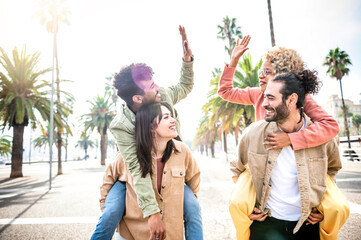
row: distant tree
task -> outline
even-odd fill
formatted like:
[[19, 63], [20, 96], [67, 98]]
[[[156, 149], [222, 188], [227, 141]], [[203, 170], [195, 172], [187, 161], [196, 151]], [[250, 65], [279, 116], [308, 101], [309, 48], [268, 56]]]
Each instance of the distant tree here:
[[360, 135], [360, 131], [359, 131], [361, 123], [361, 115], [357, 114], [356, 114], [352, 116], [352, 123], [355, 127], [357, 132], [357, 135]]
[[[349, 73], [350, 69], [347, 66], [352, 64], [348, 54], [344, 51], [341, 51], [338, 47], [335, 49], [331, 49], [326, 57], [324, 62], [323, 65], [328, 67], [328, 68], [326, 73], [329, 74], [332, 78], [336, 78], [339, 81], [340, 85], [341, 96], [343, 109], [346, 109], [343, 95], [342, 84], [342, 78]], [[349, 131], [346, 112], [344, 110], [344, 117], [345, 131], [348, 141], [348, 147], [351, 148]]]
[[115, 112], [111, 111], [113, 103], [110, 99], [110, 96], [105, 94], [104, 97], [97, 96], [91, 101], [86, 101], [91, 104], [90, 112], [81, 116], [84, 122], [85, 132], [89, 131], [92, 132], [95, 128], [101, 137], [100, 143], [101, 157], [101, 165], [105, 165], [105, 161], [107, 152], [106, 150], [107, 142], [107, 131], [109, 127], [110, 123], [114, 117], [114, 113]]
[[96, 147], [95, 146], [95, 145], [94, 141], [90, 140], [88, 135], [85, 134], [87, 133], [83, 133], [81, 136], [81, 139], [77, 141], [76, 146], [74, 147], [79, 147], [83, 149], [84, 149], [85, 154], [85, 158], [88, 154], [87, 151], [89, 147], [90, 148]]
[[223, 20], [223, 26], [219, 25], [217, 26], [219, 30], [217, 38], [228, 41], [227, 45], [225, 47], [226, 52], [228, 53], [231, 58], [232, 51], [236, 44], [236, 39], [238, 38], [242, 39], [243, 35], [242, 37], [241, 27], [236, 25], [236, 18], [234, 18], [230, 19], [227, 15]]

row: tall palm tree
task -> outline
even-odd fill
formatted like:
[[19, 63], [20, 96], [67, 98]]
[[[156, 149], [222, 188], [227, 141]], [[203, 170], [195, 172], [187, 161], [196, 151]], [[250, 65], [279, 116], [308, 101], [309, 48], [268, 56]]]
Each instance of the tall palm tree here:
[[359, 128], [360, 130], [361, 120], [361, 115], [357, 114], [356, 114], [352, 116], [352, 124], [355, 126], [357, 135], [360, 135]]
[[95, 147], [95, 143], [91, 140], [90, 140], [88, 135], [85, 134], [87, 133], [83, 133], [81, 136], [81, 139], [77, 141], [76, 146], [74, 147], [79, 147], [83, 149], [84, 149], [85, 154], [85, 158], [88, 154], [87, 153], [88, 148], [92, 148]]
[[[1, 57], [0, 55], [0, 63], [7, 72], [0, 72], [0, 83], [1, 87], [0, 96], [0, 115], [3, 126], [13, 127], [13, 134], [12, 153], [11, 160], [12, 162], [10, 178], [22, 177], [23, 145], [23, 141], [24, 127], [28, 125], [29, 120], [35, 121], [40, 118], [36, 114], [37, 112], [43, 120], [48, 121], [50, 114], [50, 107], [49, 90], [50, 84], [46, 81], [38, 79], [43, 75], [52, 69], [37, 70], [37, 66], [39, 61], [40, 53], [26, 54], [26, 48], [24, 47], [20, 54], [15, 47], [12, 53], [13, 57], [12, 60], [0, 46]], [[54, 115], [55, 122], [61, 122], [60, 115]]]
[[228, 41], [228, 47], [226, 44], [225, 49], [226, 51], [229, 55], [231, 57], [232, 52], [236, 44], [236, 40], [237, 38], [242, 39], [243, 35], [242, 37], [241, 27], [236, 25], [236, 18], [234, 18], [230, 19], [227, 15], [223, 20], [223, 26], [219, 25], [217, 26], [219, 30], [217, 38]]
[[[342, 78], [349, 73], [350, 69], [347, 66], [352, 64], [348, 54], [344, 51], [340, 50], [338, 47], [335, 49], [331, 49], [325, 59], [323, 64], [324, 66], [328, 66], [327, 72], [325, 72], [333, 78], [336, 78], [339, 82], [340, 83], [340, 87], [342, 103], [342, 109], [346, 109], [346, 108], [343, 95], [342, 84]], [[343, 111], [345, 128], [345, 132], [347, 136], [348, 142], [348, 147], [351, 148], [348, 124], [347, 121], [347, 116], [345, 111]]]
[[96, 128], [101, 137], [100, 145], [101, 153], [101, 165], [105, 165], [107, 140], [107, 131], [111, 121], [114, 117], [114, 113], [111, 109], [114, 103], [110, 100], [110, 96], [106, 94], [104, 97], [97, 96], [91, 101], [86, 101], [91, 104], [90, 113], [82, 115], [82, 118], [84, 122], [85, 131], [86, 133], [89, 129], [91, 133], [95, 128]]
[[4, 156], [8, 157], [11, 153], [11, 141], [9, 140], [10, 136], [6, 135], [2, 136], [0, 136], [0, 156]]
[[271, 6], [271, 0], [267, 0], [268, 8], [269, 21], [270, 25], [271, 42], [273, 48], [276, 45], [275, 42], [274, 32], [273, 25], [272, 11]]
[[[61, 101], [60, 100], [60, 86], [59, 71], [58, 54], [57, 41], [58, 27], [59, 23], [63, 23], [69, 25], [69, 18], [70, 12], [69, 8], [65, 6], [66, 0], [38, 0], [38, 9], [35, 13], [34, 16], [39, 18], [41, 25], [45, 26], [45, 27], [48, 32], [53, 34], [54, 38], [53, 46], [55, 62], [56, 74], [56, 84], [57, 102], [56, 106], [57, 111], [59, 111]], [[60, 125], [57, 129], [57, 145], [59, 146], [63, 146], [62, 141], [62, 135], [64, 132], [64, 126]], [[58, 175], [62, 174], [62, 161], [61, 163], [62, 148], [60, 147], [58, 150]]]

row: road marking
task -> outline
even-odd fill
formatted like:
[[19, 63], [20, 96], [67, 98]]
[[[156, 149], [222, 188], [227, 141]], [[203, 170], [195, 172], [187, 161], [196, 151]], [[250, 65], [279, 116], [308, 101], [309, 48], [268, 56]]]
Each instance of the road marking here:
[[[46, 192], [48, 191], [48, 187], [37, 187], [39, 188], [25, 189], [0, 189], [0, 199], [8, 198], [16, 196], [22, 194], [24, 194], [32, 192]], [[61, 187], [57, 188], [57, 186], [53, 186], [51, 190], [50, 189], [50, 193], [54, 193], [73, 192], [95, 192], [99, 191], [99, 187], [98, 186], [90, 187]], [[4, 193], [6, 194], [1, 194]]]
[[22, 218], [12, 219], [10, 218], [0, 219], [0, 225], [5, 225], [10, 224], [14, 225], [15, 224], [68, 224], [89, 223], [95, 223], [95, 225], [98, 221], [99, 217], [46, 217], [42, 218]]
[[341, 182], [352, 182], [361, 181], [361, 178], [348, 178], [338, 179], [337, 177], [336, 182], [336, 183]]
[[[8, 218], [0, 219], [0, 225], [5, 225], [9, 224], [13, 225], [30, 224], [97, 224], [99, 217], [91, 216], [93, 217], [55, 217], [33, 218], [18, 218], [14, 219], [12, 218]], [[203, 213], [201, 217], [205, 220], [218, 219], [231, 219], [230, 215], [228, 211], [223, 212]], [[357, 214], [361, 214], [361, 205], [355, 203], [349, 202], [350, 208], [350, 214], [356, 213]]]

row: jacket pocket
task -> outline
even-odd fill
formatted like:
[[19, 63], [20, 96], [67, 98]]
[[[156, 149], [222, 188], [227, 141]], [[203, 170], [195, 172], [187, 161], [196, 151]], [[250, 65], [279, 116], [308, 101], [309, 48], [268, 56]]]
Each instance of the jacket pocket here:
[[172, 194], [183, 194], [184, 190], [185, 174], [185, 170], [181, 168], [172, 168], [171, 171], [171, 176], [172, 174], [171, 180], [172, 190]]
[[328, 158], [326, 157], [317, 157], [313, 158], [310, 158], [309, 161], [310, 182], [311, 184], [315, 184], [323, 186], [326, 186], [327, 168], [327, 164]]
[[268, 154], [261, 154], [250, 152], [248, 153], [249, 159], [248, 164], [250, 169], [251, 175], [255, 177], [263, 179], [265, 174], [266, 169], [267, 155]]

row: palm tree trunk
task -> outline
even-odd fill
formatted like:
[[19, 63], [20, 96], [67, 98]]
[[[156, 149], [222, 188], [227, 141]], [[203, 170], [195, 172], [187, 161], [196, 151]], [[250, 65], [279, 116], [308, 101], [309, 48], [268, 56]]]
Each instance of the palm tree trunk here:
[[270, 25], [271, 41], [272, 47], [276, 46], [275, 45], [275, 39], [274, 35], [273, 22], [272, 15], [271, 4], [271, 0], [267, 0], [268, 5], [268, 9], [269, 19]]
[[24, 177], [23, 176], [22, 170], [23, 156], [23, 143], [24, 125], [13, 125], [13, 141], [12, 148], [11, 165], [11, 169], [10, 178]]
[[[60, 89], [59, 70], [58, 58], [57, 49], [57, 35], [58, 34], [54, 33], [54, 41], [55, 47], [54, 45], [55, 52], [56, 70], [57, 78], [56, 76], [56, 81], [57, 89], [56, 87], [57, 97], [57, 113], [60, 114], [59, 112], [60, 96]], [[62, 154], [62, 134], [61, 128], [58, 127], [57, 129], [58, 151], [58, 173], [56, 174], [60, 175], [63, 174], [62, 167], [62, 162], [61, 158]]]
[[350, 141], [350, 136], [348, 126], [347, 120], [346, 109], [343, 96], [342, 83], [340, 78], [339, 80], [340, 84], [341, 98], [344, 111], [343, 112], [344, 118], [345, 132], [347, 137], [348, 143], [348, 147], [350, 150], [351, 146]]
[[224, 149], [223, 149], [226, 154], [227, 154], [227, 135], [225, 131], [222, 132], [223, 136]]
[[102, 134], [101, 137], [100, 148], [101, 146], [101, 165], [105, 166], [103, 165], [105, 165], [106, 153], [106, 139], [107, 135], [106, 134]]
[[215, 145], [215, 141], [213, 140], [212, 140], [210, 148], [211, 148], [211, 157], [214, 158], [215, 158], [215, 148], [214, 150]]
[[61, 132], [58, 131], [57, 134], [57, 139], [58, 137], [57, 143], [58, 147], [57, 151], [58, 149], [58, 171], [57, 175], [61, 175], [63, 174], [62, 169], [61, 153], [62, 145]]

